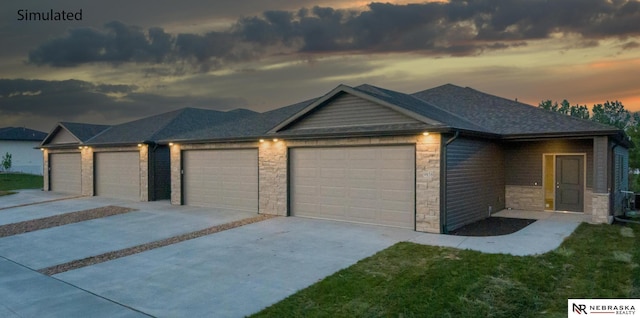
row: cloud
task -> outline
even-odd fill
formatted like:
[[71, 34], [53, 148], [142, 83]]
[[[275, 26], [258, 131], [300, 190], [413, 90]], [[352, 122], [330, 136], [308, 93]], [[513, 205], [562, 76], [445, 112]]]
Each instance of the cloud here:
[[202, 34], [184, 33], [172, 35], [157, 27], [146, 30], [118, 22], [107, 23], [102, 30], [87, 28], [73, 29], [64, 36], [44, 43], [30, 52], [29, 62], [38, 65], [48, 65], [60, 67], [100, 62], [161, 64], [179, 61], [197, 65], [200, 71], [207, 71], [226, 63], [253, 60], [272, 54], [316, 54], [339, 53], [346, 54], [410, 52], [436, 56], [463, 56], [476, 55], [486, 51], [507, 49], [516, 46], [526, 45], [528, 41], [567, 36], [580, 39], [578, 46], [596, 46], [599, 39], [612, 38], [626, 39], [640, 35], [640, 2], [633, 0], [573, 0], [557, 1], [535, 0], [482, 0], [474, 1], [452, 0], [448, 2], [432, 2], [402, 5], [386, 3], [370, 3], [366, 11], [358, 11], [316, 6], [310, 9], [304, 8], [297, 11], [264, 11], [261, 15], [239, 18], [231, 28]]
[[[184, 107], [195, 107], [222, 110], [227, 110], [246, 106], [246, 100], [239, 98], [233, 98], [198, 96], [164, 96], [148, 93], [137, 92], [137, 87], [132, 85], [97, 84], [76, 80], [54, 81], [18, 79], [0, 79], [0, 118], [11, 118], [28, 122], [38, 129], [48, 131], [57, 121], [86, 121], [110, 124], [118, 123], [131, 119], [172, 110]], [[37, 123], [29, 119], [38, 118]]]

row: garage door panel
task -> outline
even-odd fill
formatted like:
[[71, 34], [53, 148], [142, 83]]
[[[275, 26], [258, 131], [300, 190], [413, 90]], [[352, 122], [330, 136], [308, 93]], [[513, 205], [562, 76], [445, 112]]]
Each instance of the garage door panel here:
[[78, 153], [59, 153], [55, 154], [51, 154], [49, 158], [50, 174], [50, 190], [58, 192], [80, 194], [81, 192], [81, 155]]
[[415, 146], [376, 146], [370, 147], [299, 148], [290, 150], [291, 174], [291, 211], [293, 215], [386, 225], [408, 228], [413, 228], [415, 220]]
[[183, 193], [184, 203], [188, 205], [223, 208], [247, 211], [257, 212], [258, 200], [258, 149], [226, 149], [224, 150], [188, 150], [183, 152]]
[[140, 185], [139, 152], [135, 151], [130, 151], [126, 152], [95, 152], [95, 195], [116, 198], [138, 201], [140, 200]]

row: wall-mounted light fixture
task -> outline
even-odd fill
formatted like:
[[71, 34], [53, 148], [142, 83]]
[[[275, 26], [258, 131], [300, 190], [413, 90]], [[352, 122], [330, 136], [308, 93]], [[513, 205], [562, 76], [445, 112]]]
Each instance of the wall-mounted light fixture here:
[[266, 141], [264, 139], [260, 139], [259, 141], [260, 143], [264, 143]]
[[273, 141], [273, 142], [277, 142], [280, 140], [278, 138], [274, 138]]
[[142, 144], [137, 144], [137, 147], [142, 147]]
[[428, 136], [429, 134], [429, 132], [424, 132], [422, 133], [424, 136]]
[[171, 142], [167, 145], [172, 146], [175, 144]]
[[79, 146], [78, 149], [82, 150], [83, 149], [82, 146]]

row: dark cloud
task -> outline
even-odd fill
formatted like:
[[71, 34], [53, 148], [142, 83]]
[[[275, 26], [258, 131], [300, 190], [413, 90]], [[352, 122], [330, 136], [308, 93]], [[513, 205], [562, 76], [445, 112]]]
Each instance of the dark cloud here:
[[459, 56], [479, 54], [487, 50], [506, 49], [513, 46], [520, 46], [531, 40], [545, 39], [558, 34], [577, 36], [581, 39], [578, 45], [593, 46], [601, 39], [611, 37], [624, 39], [640, 35], [640, 2], [632, 0], [570, 0], [558, 1], [536, 0], [481, 0], [475, 1], [453, 0], [449, 2], [432, 2], [417, 4], [398, 5], [387, 3], [371, 3], [367, 11], [340, 10], [328, 7], [316, 7], [296, 11], [265, 11], [261, 15], [241, 18], [228, 30], [197, 34], [184, 33], [172, 35], [157, 27], [146, 30], [116, 22], [107, 23], [102, 30], [87, 28], [73, 29], [63, 37], [45, 43], [30, 52], [29, 62], [40, 65], [73, 66], [85, 63], [104, 62], [114, 63], [133, 62], [156, 64], [180, 60], [199, 65], [201, 70], [208, 70], [223, 63], [256, 59], [275, 50], [288, 53], [326, 53], [330, 52], [355, 53], [417, 52], [422, 54]]
[[[185, 107], [194, 107], [225, 110], [246, 106], [246, 101], [240, 98], [219, 98], [200, 96], [162, 96], [153, 94], [136, 92], [137, 86], [127, 85], [95, 84], [88, 82], [76, 80], [54, 81], [15, 79], [0, 79], [0, 118], [20, 118], [20, 122], [29, 122], [34, 128], [48, 131], [57, 121], [91, 121], [92, 116], [100, 115], [94, 119], [98, 123], [112, 124], [135, 118]], [[35, 123], [28, 118], [39, 118], [40, 122]]]

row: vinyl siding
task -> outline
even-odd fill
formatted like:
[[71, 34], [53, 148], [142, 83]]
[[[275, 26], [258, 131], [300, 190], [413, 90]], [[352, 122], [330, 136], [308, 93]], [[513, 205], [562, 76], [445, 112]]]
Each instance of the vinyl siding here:
[[61, 144], [78, 143], [78, 140], [70, 133], [65, 129], [61, 128], [51, 140], [48, 144]]
[[621, 146], [619, 146], [614, 149], [614, 184], [613, 206], [614, 210], [614, 215], [619, 215], [624, 213], [623, 203], [625, 196], [621, 191], [628, 191], [628, 171], [629, 173], [628, 164], [629, 158], [628, 153], [628, 149]]
[[446, 226], [449, 231], [484, 218], [488, 217], [490, 212], [496, 212], [505, 208], [504, 154], [500, 145], [487, 141], [462, 138], [458, 138], [446, 147]]
[[530, 186], [542, 186], [543, 176], [543, 162], [542, 155], [545, 153], [586, 153], [586, 167], [587, 171], [586, 186], [590, 189], [593, 185], [593, 141], [590, 139], [582, 139], [580, 140], [562, 140], [542, 141], [520, 142], [509, 142], [503, 144], [505, 155], [505, 180], [507, 185]]
[[291, 125], [288, 129], [292, 131], [308, 129], [348, 127], [395, 124], [419, 123], [419, 121], [389, 108], [352, 95], [342, 94], [329, 102], [325, 105], [321, 106], [307, 114], [297, 122]]

